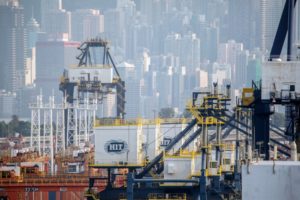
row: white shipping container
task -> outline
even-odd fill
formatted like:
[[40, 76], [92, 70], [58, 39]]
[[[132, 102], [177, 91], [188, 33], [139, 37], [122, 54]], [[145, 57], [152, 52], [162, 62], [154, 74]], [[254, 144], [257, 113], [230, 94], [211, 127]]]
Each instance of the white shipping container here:
[[[156, 124], [154, 125], [143, 125], [141, 129], [141, 133], [139, 137], [143, 137], [143, 140], [138, 141], [140, 146], [142, 147], [142, 151], [141, 155], [144, 159], [147, 155], [148, 160], [152, 160], [156, 156], [170, 143], [170, 141], [186, 127], [186, 124]], [[135, 125], [130, 126], [104, 126], [95, 128], [95, 134], [91, 139], [91, 141], [94, 141], [96, 151], [104, 147], [99, 147], [100, 141], [102, 146], [105, 145], [102, 140], [112, 140], [119, 139], [126, 142], [124, 147], [128, 147], [130, 151], [130, 149], [137, 149], [136, 138], [131, 134], [137, 134], [138, 127], [139, 126]], [[98, 151], [100, 152], [96, 152], [96, 161], [99, 162], [106, 163], [107, 161], [105, 160], [107, 156], [103, 151]], [[127, 151], [123, 150], [118, 156], [111, 152], [110, 155], [114, 155], [113, 158], [118, 157], [117, 161], [127, 162], [130, 157], [121, 159], [121, 157], [125, 155]], [[178, 142], [175, 146], [170, 152], [171, 153], [177, 151], [186, 138], [190, 135], [188, 133], [187, 136]], [[192, 150], [194, 149], [194, 143], [192, 142], [187, 149]], [[135, 154], [134, 157], [138, 156], [134, 153], [129, 151], [131, 154]], [[191, 133], [197, 129], [190, 131]], [[127, 135], [129, 131], [130, 135]], [[99, 154], [103, 154], [102, 156]]]
[[108, 164], [126, 163], [130, 164], [142, 164], [143, 159], [142, 150], [142, 131], [141, 127], [137, 126], [104, 126], [95, 128], [95, 163]]
[[243, 185], [242, 194], [242, 200], [265, 200], [269, 199], [274, 200], [280, 200], [284, 199], [293, 200], [299, 199], [300, 195], [299, 185], [300, 181], [300, 162], [294, 161], [275, 161], [275, 166], [273, 161], [260, 161], [256, 163], [251, 163], [249, 166], [245, 165], [242, 166], [242, 187]]
[[[192, 168], [192, 156], [190, 157], [165, 157], [164, 164], [164, 179], [190, 179]], [[174, 183], [177, 185], [186, 185], [186, 183]]]

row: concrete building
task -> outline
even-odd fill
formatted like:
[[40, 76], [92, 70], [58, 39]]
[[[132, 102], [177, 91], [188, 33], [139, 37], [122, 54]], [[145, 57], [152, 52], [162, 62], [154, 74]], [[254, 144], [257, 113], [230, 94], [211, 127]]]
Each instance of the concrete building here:
[[27, 48], [30, 49], [36, 46], [35, 45], [35, 44], [38, 39], [38, 34], [40, 31], [40, 26], [36, 19], [33, 17], [31, 17], [26, 26], [27, 34]]
[[171, 55], [175, 56], [179, 57], [180, 52], [181, 40], [181, 35], [177, 33], [173, 34], [169, 34], [165, 39], [164, 44], [164, 54], [173, 54]]
[[46, 32], [48, 34], [54, 39], [61, 36], [63, 34], [68, 34], [68, 37], [70, 40], [71, 36], [71, 13], [67, 11], [62, 8], [62, 0], [42, 0], [41, 3], [41, 25], [42, 31]]
[[54, 11], [47, 12], [44, 14], [45, 18], [45, 23], [46, 24], [42, 25], [42, 30], [47, 33], [50, 37], [54, 39], [54, 40], [60, 37], [61, 37], [62, 34], [67, 34], [68, 36], [68, 40], [70, 40], [72, 36], [71, 33], [71, 13], [65, 10], [61, 9], [59, 10], [52, 10]]
[[35, 47], [38, 40], [38, 36], [40, 32], [40, 27], [38, 23], [34, 17], [32, 16], [26, 26], [27, 36], [27, 53], [26, 58], [25, 77], [25, 85], [33, 85], [36, 77], [36, 49]]
[[159, 94], [159, 109], [162, 108], [172, 107], [172, 101], [174, 97], [172, 92], [173, 90], [173, 78], [174, 68], [171, 66], [169, 66], [167, 71], [158, 73], [157, 80], [156, 80], [158, 84], [157, 86], [157, 90]]
[[3, 118], [9, 118], [14, 114], [16, 113], [16, 93], [12, 92], [8, 92], [4, 90], [3, 89], [0, 93], [0, 117]]
[[218, 52], [218, 63], [227, 65], [226, 64], [230, 65], [231, 71], [231, 77], [232, 87], [237, 87], [237, 84], [236, 84], [238, 76], [237, 71], [237, 57], [243, 50], [243, 45], [242, 43], [238, 43], [233, 40], [231, 40], [226, 43], [222, 43], [219, 45]]
[[25, 66], [26, 46], [27, 45], [26, 38], [26, 33], [24, 25], [24, 21], [23, 8], [13, 5], [8, 5], [6, 6], [0, 6], [0, 28], [1, 32], [0, 43], [0, 68], [1, 72], [0, 79], [0, 89], [4, 89], [7, 91], [12, 91], [14, 92], [20, 88], [24, 83], [24, 70]]
[[[217, 63], [214, 63], [213, 66], [212, 78], [212, 82], [218, 82], [218, 85], [222, 87], [222, 86], [225, 87], [226, 81], [231, 79], [231, 75], [230, 66], [228, 65], [221, 65]], [[210, 84], [212, 84], [211, 82]]]
[[[243, 43], [247, 49], [256, 47], [260, 46], [260, 41], [261, 19], [259, 13], [261, 8], [259, 5], [259, 0], [244, 1], [234, 0], [230, 0], [228, 3], [228, 36], [227, 34], [228, 39], [234, 39], [238, 42]], [[267, 7], [272, 6], [272, 3], [270, 2]]]
[[271, 49], [275, 36], [278, 26], [285, 2], [285, 0], [262, 0], [260, 1], [261, 13], [261, 47], [264, 52], [268, 51], [268, 53]]
[[121, 77], [125, 82], [126, 93], [125, 98], [126, 99], [125, 110], [126, 113], [125, 118], [130, 119], [136, 119], [140, 114], [141, 90], [140, 84], [141, 86], [141, 84], [137, 77], [137, 75], [136, 66], [132, 64], [125, 62], [123, 62], [117, 66]]
[[123, 34], [125, 29], [125, 19], [124, 14], [122, 11], [114, 9], [115, 10], [109, 10], [105, 11], [104, 16], [104, 22], [105, 36], [108, 40], [113, 41], [112, 45], [116, 47], [120, 47], [124, 48], [124, 43], [123, 43], [125, 35]]
[[94, 38], [99, 35], [99, 34], [104, 32], [104, 15], [101, 14], [99, 10], [87, 9], [80, 9], [82, 10], [77, 10], [71, 13], [72, 21], [71, 25], [72, 33], [72, 40], [75, 41], [82, 41], [86, 40], [90, 38]]
[[249, 52], [250, 51], [246, 50], [238, 53], [236, 59], [236, 72], [235, 83], [234, 83], [237, 87], [241, 89], [246, 86], [247, 82], [247, 68], [249, 61]]
[[16, 113], [19, 117], [29, 119], [31, 118], [31, 111], [29, 107], [29, 104], [36, 101], [36, 95], [37, 97], [39, 90], [38, 92], [34, 86], [35, 85], [27, 85], [29, 86], [25, 86], [21, 89], [17, 91], [16, 96], [15, 115]]
[[141, 102], [140, 104], [141, 98], [140, 81], [136, 79], [127, 79], [126, 84], [126, 95], [125, 97], [126, 101], [125, 108], [126, 115], [124, 116], [128, 119], [133, 119], [137, 118], [140, 114], [140, 108]]
[[36, 85], [38, 90], [42, 90], [45, 99], [49, 96], [54, 92], [55, 96], [61, 101], [62, 93], [58, 90], [59, 86], [59, 80], [65, 68], [69, 67], [71, 65], [77, 64], [76, 56], [78, 55], [77, 47], [81, 44], [78, 42], [52, 41], [40, 41], [42, 42], [37, 42], [36, 47]]
[[181, 42], [180, 53], [180, 62], [181, 66], [186, 66], [188, 71], [188, 73], [193, 73], [196, 68], [199, 67], [200, 67], [200, 41], [197, 37], [195, 33], [190, 32], [190, 33], [183, 35]]
[[36, 77], [36, 49], [35, 47], [30, 49], [31, 54], [29, 58], [28, 56], [26, 59], [25, 76], [25, 84], [26, 86], [31, 85], [33, 85], [35, 81]]
[[164, 45], [164, 53], [166, 54], [170, 54], [174, 56], [179, 57], [180, 65], [181, 66], [186, 66], [188, 71], [189, 72], [193, 72], [195, 68], [200, 66], [200, 40], [197, 38], [195, 33], [189, 33], [182, 36], [180, 34], [176, 33], [174, 34], [170, 34], [165, 38]]
[[41, 0], [41, 22], [42, 30], [45, 31], [46, 31], [47, 18], [47, 14], [50, 12], [55, 11], [62, 9], [62, 0]]

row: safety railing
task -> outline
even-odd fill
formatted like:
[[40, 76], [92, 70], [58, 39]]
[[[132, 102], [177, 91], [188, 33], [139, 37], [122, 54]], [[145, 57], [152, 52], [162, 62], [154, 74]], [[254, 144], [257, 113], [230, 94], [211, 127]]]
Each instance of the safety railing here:
[[[4, 186], [15, 185], [17, 184], [22, 185], [30, 185], [28, 184], [37, 185], [70, 185], [77, 186], [88, 185], [89, 180], [89, 176], [85, 175], [83, 176], [72, 174], [68, 174], [70, 175], [54, 175], [52, 176], [48, 175], [41, 177], [35, 176], [37, 177], [28, 177], [8, 178], [0, 178], [0, 185]], [[102, 183], [105, 184], [105, 182]]]
[[138, 118], [136, 119], [112, 119], [109, 118], [105, 119], [97, 119], [95, 122], [95, 127], [104, 126], [128, 126], [147, 125], [166, 124], [185, 124], [190, 122], [191, 120], [192, 119], [182, 118], [165, 118], [147, 119]]

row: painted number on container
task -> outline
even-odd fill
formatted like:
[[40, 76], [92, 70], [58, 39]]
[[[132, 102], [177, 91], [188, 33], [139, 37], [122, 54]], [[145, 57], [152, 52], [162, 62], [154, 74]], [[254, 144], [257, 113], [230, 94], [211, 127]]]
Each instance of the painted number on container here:
[[37, 192], [39, 189], [36, 187], [25, 187], [25, 192]]

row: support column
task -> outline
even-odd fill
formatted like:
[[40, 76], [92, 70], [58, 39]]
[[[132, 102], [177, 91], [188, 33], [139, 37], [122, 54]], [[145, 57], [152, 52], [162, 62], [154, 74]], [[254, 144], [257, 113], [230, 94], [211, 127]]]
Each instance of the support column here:
[[133, 190], [134, 185], [132, 184], [134, 184], [133, 180], [134, 182], [133, 172], [130, 170], [127, 175], [127, 191], [126, 189], [127, 195], [127, 200], [132, 200], [134, 199]]
[[294, 106], [296, 107], [296, 117], [297, 115], [295, 123], [296, 128], [295, 139], [295, 140], [297, 148], [298, 159], [299, 161], [300, 151], [300, 106], [298, 105]]
[[67, 146], [73, 145], [77, 146], [77, 135], [78, 137], [77, 130], [78, 127], [77, 122], [77, 107], [74, 106], [69, 104], [67, 110]]
[[42, 96], [40, 95], [38, 96], [37, 97], [37, 101], [35, 105], [35, 103], [30, 105], [31, 111], [31, 131], [30, 146], [34, 148], [35, 151], [38, 151], [39, 155], [41, 155], [41, 140], [40, 135], [41, 137], [41, 112], [42, 100]]
[[223, 163], [222, 162], [222, 146], [221, 142], [222, 144], [221, 137], [222, 128], [220, 122], [221, 121], [217, 121], [216, 130], [216, 140], [217, 144], [216, 149], [216, 159], [218, 162], [219, 167], [221, 167]]
[[294, 36], [294, 10], [295, 0], [287, 0], [288, 2], [288, 33], [287, 50], [287, 61], [292, 61], [294, 56], [293, 54]]
[[[239, 131], [240, 130], [236, 129], [236, 139], [235, 154], [235, 158], [234, 175], [235, 186], [238, 190], [239, 189], [241, 188], [239, 168], [239, 156], [240, 140], [240, 136]], [[238, 122], [240, 121], [240, 110], [237, 109], [236, 114], [236, 125], [239, 129], [240, 127]]]
[[206, 167], [207, 159], [207, 126], [206, 124], [202, 124], [202, 145], [201, 152], [202, 150], [201, 169], [201, 174], [199, 182], [200, 190], [200, 200], [207, 200], [206, 185], [206, 173], [207, 165]]
[[256, 103], [254, 110], [253, 120], [252, 118], [254, 131], [253, 140], [255, 148], [256, 149], [261, 153], [265, 155], [264, 159], [269, 161], [269, 148], [270, 130], [269, 132], [270, 115], [272, 114], [270, 108], [270, 104], [271, 103], [260, 100], [260, 101]]

